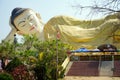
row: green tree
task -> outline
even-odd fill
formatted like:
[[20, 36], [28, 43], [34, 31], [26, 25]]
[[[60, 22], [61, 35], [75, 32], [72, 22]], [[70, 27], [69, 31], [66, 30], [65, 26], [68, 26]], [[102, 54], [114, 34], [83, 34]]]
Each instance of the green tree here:
[[12, 54], [14, 51], [14, 45], [13, 45], [8, 42], [1, 41], [3, 42], [0, 44], [0, 58], [5, 57], [10, 58]]
[[[49, 79], [54, 80], [59, 77], [59, 74], [58, 74], [61, 70], [62, 72], [62, 67], [61, 65], [62, 63], [65, 59], [67, 55], [66, 54], [67, 49], [70, 48], [70, 45], [63, 43], [59, 40], [54, 40], [52, 41], [38, 42], [35, 43], [34, 46], [38, 51], [39, 52], [38, 57], [39, 60], [37, 64], [39, 64], [39, 67], [36, 68], [39, 68], [41, 64], [42, 65], [45, 67], [45, 68], [47, 72], [46, 71], [45, 78], [46, 76], [45, 80], [49, 78]], [[57, 60], [58, 57], [58, 62]]]
[[0, 73], [0, 80], [14, 80], [12, 76], [13, 75], [11, 75], [7, 73]]
[[[8, 71], [12, 70], [17, 67], [18, 63], [17, 64], [18, 60], [14, 60], [17, 56], [18, 59], [19, 57], [20, 63], [21, 64], [26, 65], [29, 72], [33, 74], [35, 74], [32, 72], [35, 72], [36, 77], [37, 77], [36, 79], [42, 78], [44, 80], [52, 80], [56, 77], [57, 79], [59, 76], [58, 72], [62, 71], [62, 67], [61, 65], [62, 63], [65, 59], [67, 57], [66, 52], [68, 49], [73, 48], [70, 45], [63, 43], [59, 40], [43, 41], [39, 41], [36, 37], [35, 35], [31, 36], [25, 35], [25, 40], [24, 38], [25, 42], [22, 44], [18, 44], [14, 46], [12, 46], [12, 45], [8, 43], [10, 42], [6, 43], [1, 43], [4, 45], [0, 45], [0, 53], [7, 53], [9, 55], [13, 55], [11, 59], [12, 60], [8, 65], [6, 68], [7, 72]], [[15, 61], [14, 63], [13, 60]], [[50, 74], [53, 73], [52, 75]]]

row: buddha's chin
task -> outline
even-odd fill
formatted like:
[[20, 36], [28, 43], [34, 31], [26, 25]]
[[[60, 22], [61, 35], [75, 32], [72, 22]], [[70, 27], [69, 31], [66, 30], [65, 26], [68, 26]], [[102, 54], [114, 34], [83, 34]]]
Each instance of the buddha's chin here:
[[30, 33], [30, 35], [38, 35], [40, 33], [38, 32], [33, 32], [35, 33]]
[[38, 31], [36, 30], [32, 30], [28, 32], [30, 34], [34, 34]]

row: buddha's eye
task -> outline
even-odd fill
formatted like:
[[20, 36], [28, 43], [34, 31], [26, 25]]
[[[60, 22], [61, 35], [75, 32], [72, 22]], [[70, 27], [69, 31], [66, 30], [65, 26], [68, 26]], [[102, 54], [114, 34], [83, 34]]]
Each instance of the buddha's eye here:
[[33, 21], [33, 19], [29, 19], [29, 21]]
[[25, 27], [25, 24], [24, 24], [22, 25], [21, 26], [21, 27]]
[[19, 27], [24, 27], [26, 25], [25, 22], [21, 22], [20, 24], [19, 22]]

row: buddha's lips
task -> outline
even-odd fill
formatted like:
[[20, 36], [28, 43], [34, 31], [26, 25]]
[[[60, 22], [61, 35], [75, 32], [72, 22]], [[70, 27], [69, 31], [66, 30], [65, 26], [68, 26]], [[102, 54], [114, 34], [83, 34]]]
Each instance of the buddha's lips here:
[[31, 27], [30, 31], [34, 29], [36, 27], [32, 26], [32, 29]]

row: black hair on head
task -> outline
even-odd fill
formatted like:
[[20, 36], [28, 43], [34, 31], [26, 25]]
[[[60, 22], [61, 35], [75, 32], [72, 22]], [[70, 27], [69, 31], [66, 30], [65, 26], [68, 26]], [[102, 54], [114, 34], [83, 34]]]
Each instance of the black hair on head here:
[[19, 15], [26, 10], [27, 10], [27, 8], [23, 8], [18, 7], [14, 8], [11, 14], [11, 23], [17, 30], [18, 31], [19, 31], [17, 27], [16, 27], [14, 23], [14, 19]]

